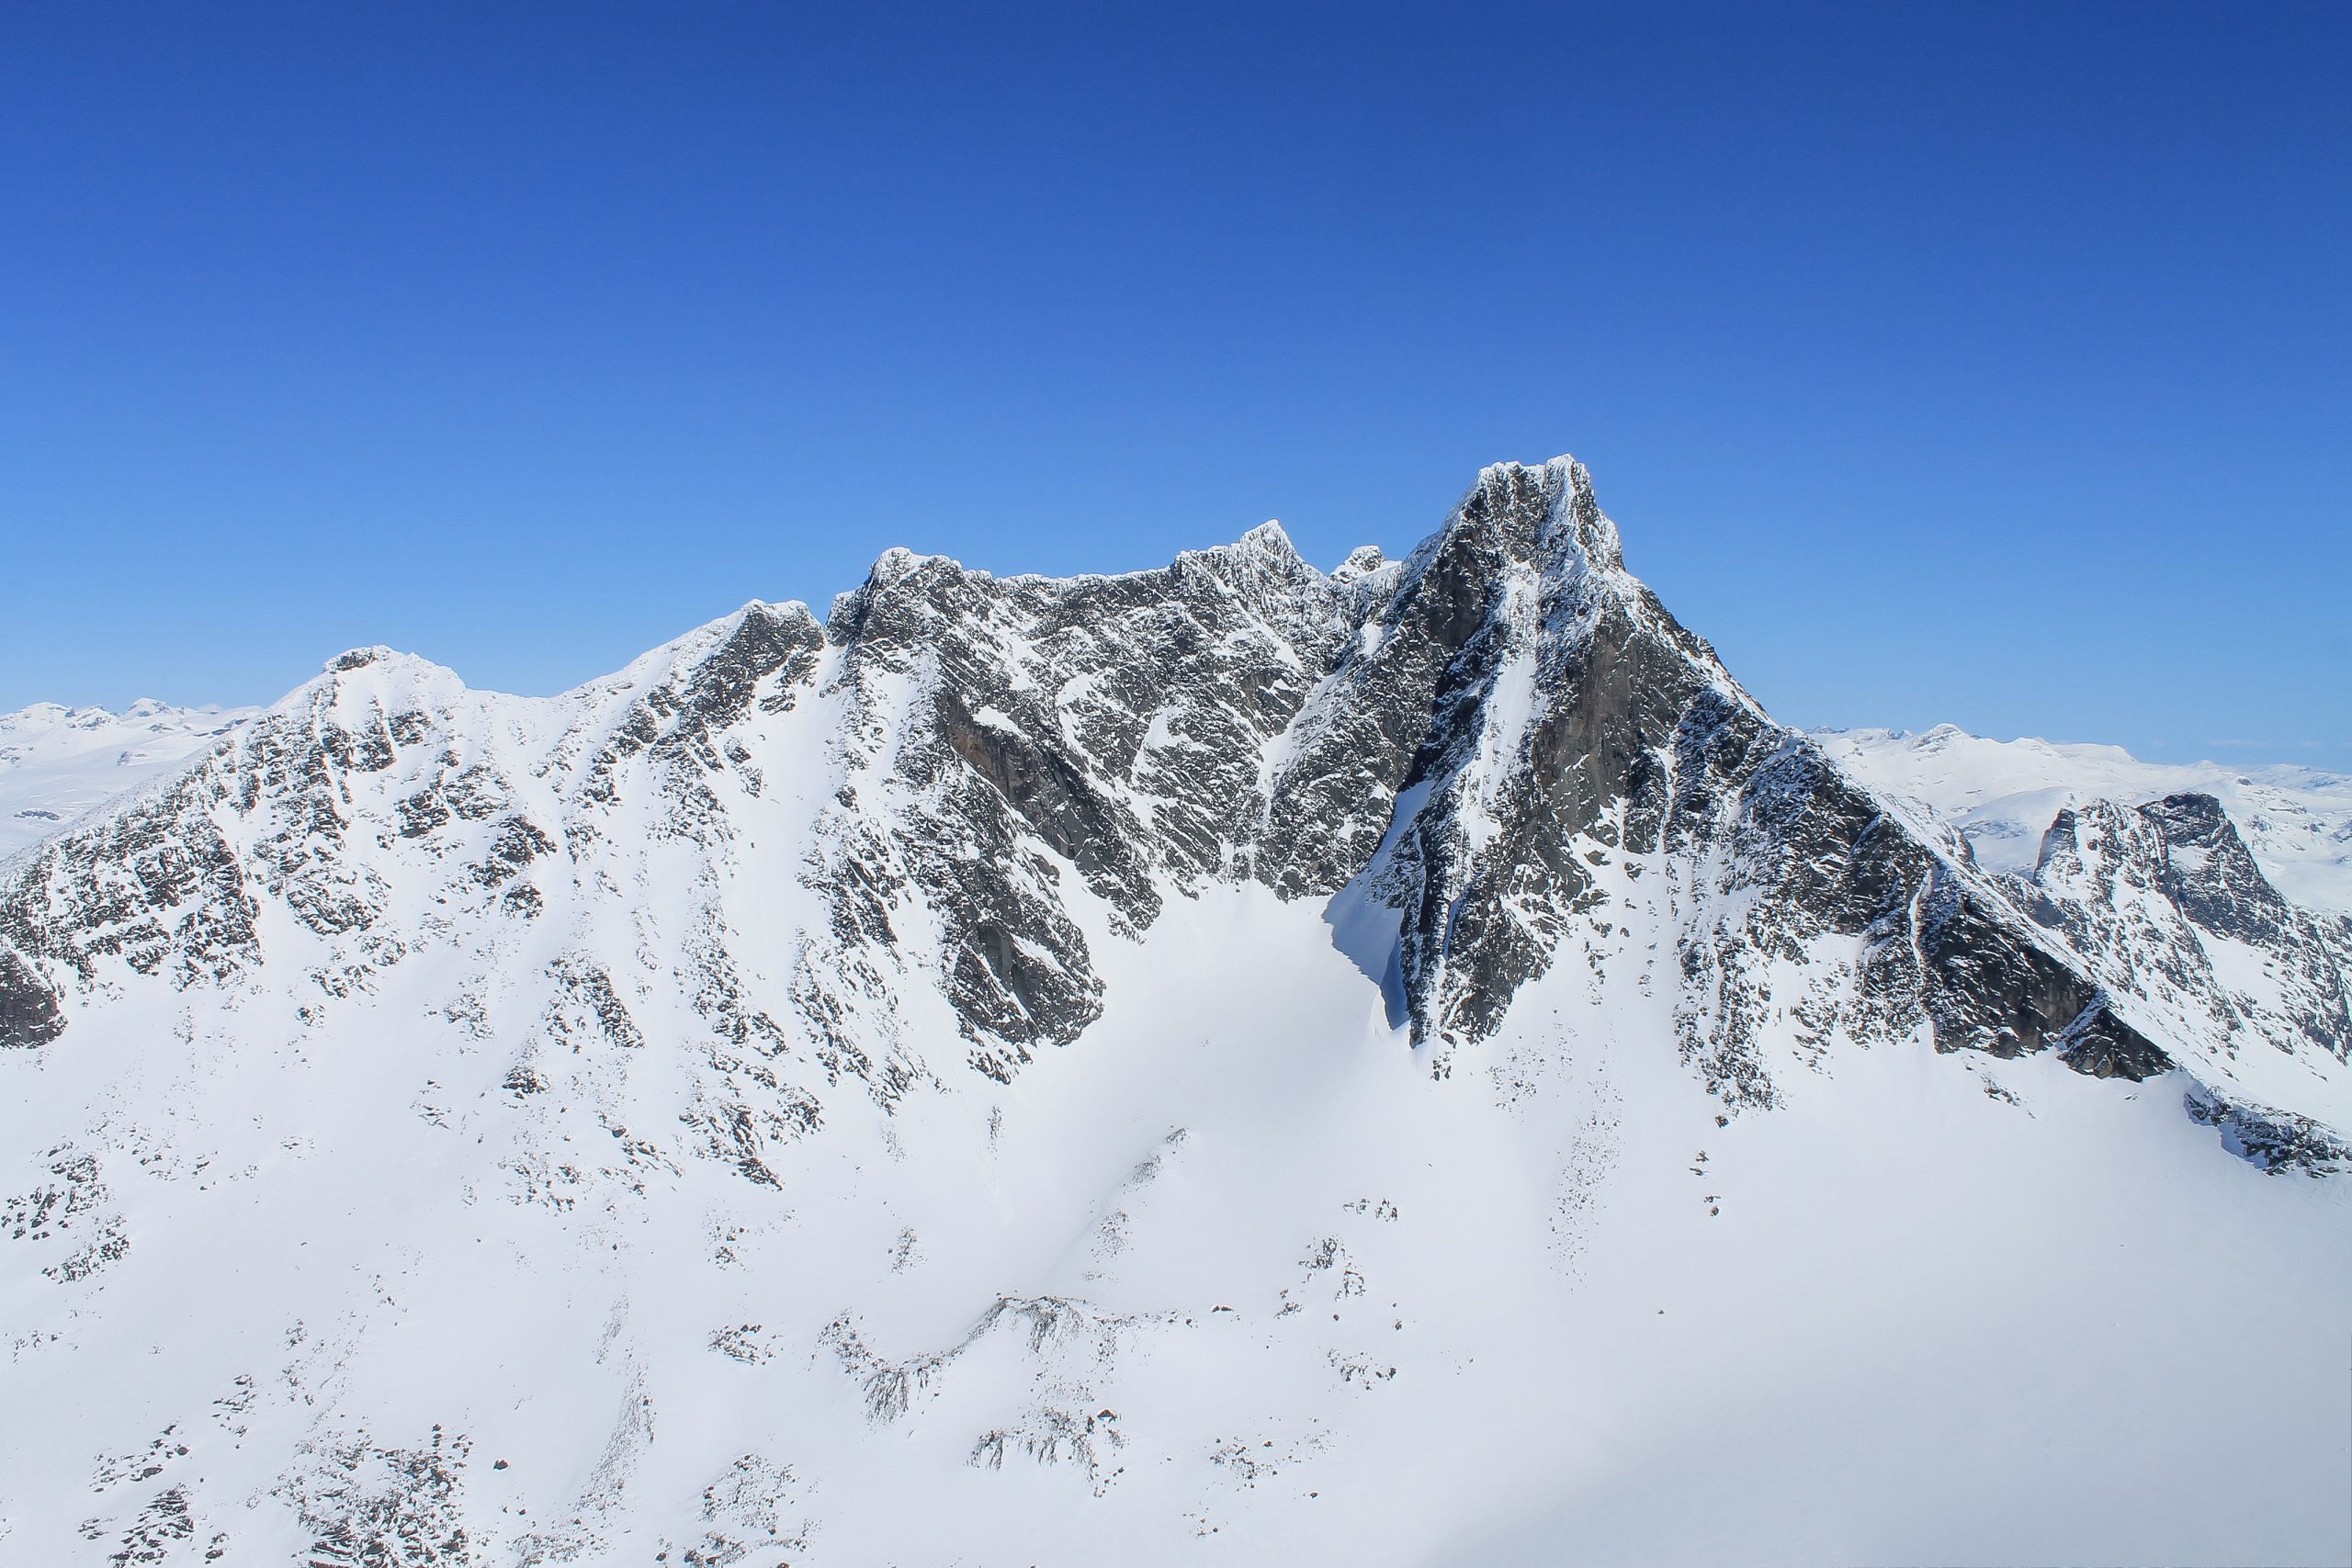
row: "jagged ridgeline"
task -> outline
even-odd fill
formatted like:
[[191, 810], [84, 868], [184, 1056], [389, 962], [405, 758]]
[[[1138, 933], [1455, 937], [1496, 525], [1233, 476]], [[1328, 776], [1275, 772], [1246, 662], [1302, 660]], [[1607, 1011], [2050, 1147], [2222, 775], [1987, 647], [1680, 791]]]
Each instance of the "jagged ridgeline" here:
[[[1390, 1483], [1433, 1462], [1414, 1433], [1574, 1431], [1593, 1379], [1547, 1383], [1554, 1357], [1709, 1356], [1737, 1326], [1655, 1283], [1645, 1257], [1714, 1258], [1771, 1182], [1838, 1137], [1883, 1163], [1882, 1122], [1969, 1173], [1953, 1201], [2068, 1208], [2108, 1251], [2099, 1162], [2237, 1205], [2328, 1190], [2352, 1118], [2352, 924], [2285, 900], [2211, 796], [2070, 806], [2025, 873], [1979, 867], [1966, 838], [1772, 720], [1637, 578], [1577, 463], [1493, 466], [1406, 560], [1364, 548], [1327, 574], [1272, 525], [1154, 571], [1005, 578], [895, 549], [827, 614], [757, 602], [581, 689], [543, 699], [470, 691], [450, 671], [383, 648], [356, 649], [193, 761], [0, 864], [0, 1030], [12, 1403], [61, 1424], [0, 1453], [0, 1551], [341, 1562], [931, 1561], [892, 1467], [923, 1462], [1002, 1561], [1080, 1561], [1132, 1529], [1145, 1562], [1229, 1539], [1276, 1561], [1344, 1544], [1391, 1561]], [[1526, 1511], [1513, 1466], [1542, 1443], [1464, 1437], [1456, 1495]], [[1760, 1302], [1797, 1235], [1716, 1266]], [[1089, 1527], [1022, 1476], [1077, 1475]], [[1473, 1504], [1428, 1549], [1478, 1556]], [[2276, 1257], [2324, 1258], [2322, 1217]], [[1046, 1517], [1079, 1545], [1026, 1556]]]
[[[1688, 915], [1677, 935], [1684, 1049], [1734, 1101], [1769, 1102], [1770, 1078], [1749, 1047], [1770, 963], [1827, 934], [1864, 939], [1838, 983], [1808, 987], [1821, 1013], [1883, 1034], [1928, 1022], [1937, 1047], [2007, 1055], [2055, 1045], [2085, 1071], [2142, 1077], [2168, 1065], [2164, 1049], [2118, 1016], [2096, 983], [1944, 840], [1891, 813], [1800, 737], [1776, 726], [1635, 578], [1579, 464], [1489, 468], [1442, 530], [1403, 563], [1362, 551], [1329, 577], [1303, 562], [1275, 525], [1153, 572], [1063, 581], [991, 575], [893, 550], [821, 626], [802, 606], [754, 604], [606, 682], [542, 704], [466, 692], [448, 672], [381, 649], [351, 652], [178, 782], [32, 856], [0, 892], [0, 984], [8, 1044], [38, 1047], [60, 1037], [75, 1008], [139, 976], [185, 988], [299, 964], [324, 1011], [416, 950], [514, 922], [578, 920], [616, 890], [612, 863], [656, 853], [633, 830], [712, 857], [755, 823], [810, 838], [798, 880], [818, 907], [779, 990], [751, 991], [714, 947], [698, 955], [691, 1007], [738, 1044], [808, 1052], [888, 1098], [944, 1064], [908, 1043], [910, 990], [939, 990], [978, 1071], [1004, 1078], [1039, 1045], [1075, 1040], [1100, 1010], [1102, 982], [1074, 903], [1099, 900], [1113, 932], [1132, 937], [1206, 878], [1254, 878], [1289, 898], [1349, 896], [1351, 927], [1417, 1044], [1476, 1039], [1493, 1031], [1520, 986], [1553, 964], [1571, 922], [1611, 905], [1596, 867], [1656, 863], [1667, 901]], [[791, 727], [834, 786], [822, 805], [773, 807], [750, 738], [806, 705], [822, 718]]]
[[[896, 549], [820, 624], [803, 605], [756, 604], [581, 692], [535, 703], [465, 690], [450, 672], [381, 648], [352, 651], [181, 778], [23, 860], [0, 888], [0, 1043], [40, 1048], [127, 984], [254, 986], [264, 973], [306, 983], [305, 1021], [320, 1021], [413, 952], [471, 943], [560, 947], [664, 861], [684, 861], [706, 906], [680, 940], [688, 1011], [754, 1055], [805, 1055], [887, 1101], [952, 1066], [921, 1025], [951, 1021], [969, 1067], [1003, 1081], [1040, 1047], [1076, 1040], [1101, 1010], [1102, 985], [1080, 907], [1128, 939], [1207, 880], [1253, 879], [1288, 899], [1334, 899], [1334, 925], [1421, 1047], [1490, 1034], [1522, 985], [1555, 963], [1573, 927], [1622, 924], [1614, 869], [1655, 875], [1645, 901], [1671, 918], [1680, 1050], [1731, 1104], [1770, 1102], [1772, 1076], [1753, 1049], [1757, 1022], [1776, 1005], [1877, 1038], [1927, 1026], [1935, 1047], [2007, 1055], [2053, 1047], [2081, 1071], [2141, 1079], [2214, 1043], [2149, 1029], [2130, 961], [2076, 947], [2095, 922], [2044, 889], [2025, 899], [1974, 869], [1962, 840], [1889, 807], [1762, 710], [1636, 578], [1580, 464], [1489, 468], [1441, 530], [1403, 563], [1362, 550], [1329, 576], [1302, 561], [1276, 525], [1154, 571], [1081, 579], [1001, 578]], [[753, 831], [799, 840], [791, 901], [805, 917], [750, 980], [725, 940], [732, 846]], [[2337, 930], [2292, 934], [2318, 984], [2273, 1030], [2340, 1059], [2347, 1047]], [[2200, 831], [2237, 847], [2209, 863], [2256, 889], [2230, 895], [2248, 910], [2278, 903], [2224, 818]], [[1810, 970], [1822, 938], [1854, 940], [1788, 997], [1771, 982], [1777, 961]], [[797, 793], [780, 798], [755, 742], [783, 739]], [[611, 988], [592, 962], [548, 960], [584, 996]]]

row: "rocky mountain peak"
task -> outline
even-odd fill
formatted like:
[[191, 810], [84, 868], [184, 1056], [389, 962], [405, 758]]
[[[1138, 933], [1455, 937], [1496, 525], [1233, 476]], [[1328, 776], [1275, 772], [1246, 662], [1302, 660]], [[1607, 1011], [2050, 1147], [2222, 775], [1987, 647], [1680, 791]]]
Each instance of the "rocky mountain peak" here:
[[1508, 558], [1523, 563], [1560, 563], [1571, 554], [1605, 571], [1623, 570], [1622, 543], [1615, 525], [1600, 511], [1587, 468], [1569, 455], [1561, 455], [1540, 464], [1507, 462], [1487, 466], [1457, 507], [1452, 527], [1491, 535], [1498, 550]]
[[1278, 520], [1270, 519], [1247, 530], [1228, 549], [1264, 557], [1284, 568], [1293, 563], [1305, 564], [1285, 529]]

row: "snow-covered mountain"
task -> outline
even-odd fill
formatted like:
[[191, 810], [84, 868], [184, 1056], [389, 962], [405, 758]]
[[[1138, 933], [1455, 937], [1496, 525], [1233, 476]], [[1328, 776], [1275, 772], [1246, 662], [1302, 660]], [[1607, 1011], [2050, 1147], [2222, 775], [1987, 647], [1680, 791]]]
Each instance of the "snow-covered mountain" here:
[[2225, 808], [2268, 879], [2285, 895], [2311, 908], [2352, 915], [2352, 775], [2293, 764], [2234, 768], [2213, 762], [2170, 764], [2144, 762], [2115, 745], [2056, 744], [2034, 738], [1997, 742], [1946, 725], [1917, 733], [1880, 728], [1817, 729], [1810, 737], [1848, 769], [1879, 790], [1925, 803], [1963, 829], [1981, 863], [2002, 870], [2029, 871], [2038, 857], [2042, 836], [2058, 811], [2078, 800], [2105, 799], [2138, 803], [2188, 792], [2213, 795]]
[[[2202, 1039], [2216, 1046], [2203, 1075], [2274, 1106], [2307, 1105], [2340, 1130], [2351, 1110], [2285, 1042], [2308, 1040], [2336, 1060], [2352, 1048], [2352, 781], [2304, 767], [2229, 771], [2213, 764], [2143, 764], [2115, 747], [1989, 741], [1944, 726], [1917, 736], [1884, 730], [1815, 731], [1815, 742], [1888, 796], [1955, 825], [1980, 860], [2002, 870], [2020, 908], [2054, 932], [2116, 993], [2132, 997], [2144, 1025], [2161, 1036]], [[2274, 1122], [2269, 1134], [2237, 1134], [2294, 1142], [2293, 1121]]]
[[1979, 866], [1965, 837], [1773, 721], [1634, 577], [1578, 465], [1492, 467], [1411, 558], [1310, 568], [1275, 527], [1125, 577], [1000, 578], [896, 550], [826, 615], [758, 602], [562, 697], [514, 699], [381, 648], [350, 652], [171, 780], [106, 809], [0, 871], [0, 1554], [29, 1562], [631, 1563], [2324, 1560], [2352, 1524], [2340, 1355], [2352, 1322], [2351, 1075], [2337, 1014], [2345, 925], [2281, 899], [2211, 802], [2075, 813], [2026, 870]]
[[0, 716], [0, 861], [73, 824], [96, 807], [181, 767], [260, 710], [248, 708], [176, 707], [143, 698], [119, 714], [101, 708], [42, 704]]

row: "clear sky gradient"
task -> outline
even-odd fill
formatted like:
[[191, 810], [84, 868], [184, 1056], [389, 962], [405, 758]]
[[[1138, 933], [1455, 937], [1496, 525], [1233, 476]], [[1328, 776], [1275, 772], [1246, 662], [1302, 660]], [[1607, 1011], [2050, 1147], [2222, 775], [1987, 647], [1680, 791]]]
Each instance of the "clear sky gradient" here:
[[1781, 718], [2121, 741], [2148, 756], [2352, 764], [2352, 6], [981, 6], [19, 4], [0, 12], [0, 703], [270, 700], [346, 645], [389, 641], [505, 690], [560, 690], [752, 597], [828, 600], [894, 543], [1007, 571], [1138, 568], [1276, 517], [1327, 567], [1359, 542], [1408, 547], [1490, 459], [1577, 453], [1625, 531], [1629, 560]]

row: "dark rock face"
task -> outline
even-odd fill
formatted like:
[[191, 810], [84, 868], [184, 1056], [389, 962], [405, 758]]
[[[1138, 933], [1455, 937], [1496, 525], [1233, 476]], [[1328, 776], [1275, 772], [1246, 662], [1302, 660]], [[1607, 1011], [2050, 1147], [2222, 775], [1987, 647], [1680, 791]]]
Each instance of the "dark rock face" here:
[[2185, 1108], [2192, 1120], [2217, 1128], [2230, 1151], [2272, 1173], [2298, 1172], [2313, 1178], [2335, 1174], [2352, 1165], [2352, 1146], [2311, 1119], [2290, 1112], [2253, 1108], [2207, 1093], [2191, 1092], [2185, 1097]]
[[[175, 986], [221, 979], [259, 961], [253, 881], [268, 874], [232, 849], [209, 814], [221, 788], [207, 764], [162, 795], [112, 815], [87, 829], [35, 852], [0, 890], [0, 932], [26, 960], [49, 962], [87, 985], [104, 961], [119, 959], [137, 974], [164, 976]], [[336, 904], [332, 886], [302, 874], [300, 862], [279, 864], [272, 891], [285, 891], [315, 919], [327, 919]]]
[[[1595, 904], [1588, 844], [1625, 848], [1625, 824], [1653, 850], [1666, 780], [1657, 757], [1706, 687], [1707, 671], [1677, 640], [1679, 627], [1639, 616], [1593, 577], [1618, 558], [1578, 472], [1496, 474], [1463, 505], [1457, 536], [1437, 553], [1419, 587], [1449, 631], [1468, 629], [1440, 671], [1430, 699], [1432, 719], [1417, 747], [1403, 787], [1429, 786], [1428, 800], [1401, 840], [1401, 868], [1419, 867], [1406, 887], [1401, 970], [1418, 1033], [1456, 1032], [1472, 1039], [1491, 1032], [1520, 986], [1546, 970], [1569, 917]], [[1460, 613], [1471, 580], [1508, 581], [1512, 566], [1533, 578], [1508, 604], [1489, 606], [1474, 621]], [[1476, 846], [1472, 818], [1492, 820], [1493, 835]]]
[[56, 998], [37, 973], [16, 953], [0, 948], [0, 1049], [39, 1047], [56, 1038], [63, 1032], [64, 1024]]
[[2218, 799], [2207, 794], [2177, 794], [2139, 807], [2140, 814], [2154, 825], [2167, 848], [2167, 894], [2187, 917], [2207, 931], [2258, 944], [2286, 939], [2293, 924], [2293, 911], [2264, 876]]
[[1136, 925], [1147, 925], [1158, 913], [1159, 900], [1148, 868], [1133, 845], [1139, 826], [1091, 781], [1083, 766], [1061, 750], [1042, 746], [1017, 728], [978, 721], [955, 691], [943, 688], [937, 695], [936, 731], [946, 750], [976, 773], [1055, 854], [1069, 863], [1097, 894], [1110, 900]]
[[1678, 960], [1683, 1055], [1732, 1103], [1770, 1104], [1773, 1092], [1757, 1043], [1774, 999], [1763, 972], [1776, 956], [1796, 961], [1823, 938], [1860, 939], [1850, 995], [1822, 1006], [1847, 1023], [1883, 1033], [1928, 1021], [1939, 1047], [2012, 1055], [2054, 1047], [2083, 1072], [2138, 1077], [2166, 1068], [2165, 1055], [2107, 1009], [2098, 985], [2046, 943], [1957, 845], [1931, 842], [1844, 775], [1805, 739], [1770, 722], [1722, 669], [1712, 651], [1630, 577], [1580, 468], [1490, 469], [1442, 532], [1418, 554], [1329, 681], [1342, 719], [1307, 736], [1280, 783], [1328, 828], [1306, 855], [1279, 838], [1261, 847], [1258, 872], [1283, 892], [1327, 891], [1364, 841], [1379, 842], [1362, 873], [1374, 896], [1397, 910], [1396, 976], [1416, 1040], [1476, 1040], [1497, 1028], [1521, 987], [1548, 970], [1575, 922], [1598, 919], [1614, 896], [1596, 881], [1596, 865], [1662, 856], [1671, 897], [1684, 914]]
[[1716, 1063], [1709, 1077], [1727, 1079], [1737, 1100], [1769, 1099], [1750, 1067], [1753, 1038], [1772, 999], [1755, 972], [1774, 955], [1793, 959], [1822, 937], [1860, 938], [1851, 1021], [1865, 1035], [1898, 1032], [1924, 1018], [1939, 1050], [1979, 1050], [2003, 1058], [2058, 1046], [2069, 1065], [2098, 1076], [2146, 1077], [2169, 1066], [2162, 1052], [2109, 1013], [2097, 986], [2049, 949], [1995, 887], [1958, 855], [1908, 826], [1831, 764], [1810, 742], [1718, 694], [1698, 702], [1678, 734], [1665, 835], [1668, 846], [1717, 869], [1709, 884], [1716, 904], [1741, 913], [1689, 933], [1682, 953], [1683, 972], [1714, 1004], [1685, 1011], [1685, 1055]]
[[2139, 1080], [2170, 1069], [2172, 1064], [2161, 1050], [2111, 1013], [2102, 990], [1977, 899], [1948, 884], [1930, 888], [1917, 943], [1931, 976], [1926, 1005], [1941, 1049], [1975, 1048], [2004, 1057], [2056, 1046], [2068, 1066], [2092, 1076]]
[[[1277, 530], [1260, 530], [1232, 547], [1187, 555], [1164, 570], [1062, 581], [992, 578], [944, 559], [887, 555], [863, 587], [838, 602], [827, 627], [841, 660], [828, 690], [848, 705], [850, 792], [820, 877], [834, 905], [833, 934], [842, 944], [889, 942], [895, 908], [913, 899], [943, 928], [938, 975], [973, 1045], [972, 1064], [994, 1077], [1009, 1076], [1037, 1044], [1072, 1040], [1100, 1013], [1101, 980], [1062, 883], [1067, 873], [1106, 907], [1114, 933], [1138, 935], [1159, 916], [1164, 886], [1182, 890], [1238, 863], [1266, 814], [1260, 756], [1295, 715], [1351, 627], [1345, 610], [1355, 595], [1305, 564]], [[852, 828], [850, 815], [871, 793], [903, 804], [881, 832]], [[862, 1010], [851, 987], [811, 982], [820, 1010], [843, 1017]], [[861, 975], [856, 989], [871, 998], [883, 962], [835, 952], [830, 965]]]
[[[2058, 813], [2019, 900], [2037, 920], [2059, 934], [2106, 987], [2173, 1028], [2216, 1041], [2225, 1059], [2252, 1047], [2287, 1053], [2311, 1048], [2340, 1062], [2352, 1055], [2352, 924], [2295, 908], [2265, 878], [2217, 800], [2192, 793], [2136, 807], [2102, 799]], [[2272, 984], [2258, 995], [2231, 978], [2251, 968], [2265, 972]]]
[[[821, 630], [804, 606], [753, 604], [739, 614], [729, 633], [711, 649], [637, 696], [594, 752], [579, 791], [586, 799], [605, 806], [616, 799], [616, 774], [624, 763], [644, 752], [662, 775], [662, 788], [674, 799], [679, 830], [697, 833], [707, 830], [722, 810], [707, 784], [707, 775], [726, 773], [739, 760], [727, 754], [727, 730], [754, 710], [768, 713], [789, 711], [815, 665], [823, 642]], [[759, 793], [757, 778], [746, 778], [752, 794]]]

